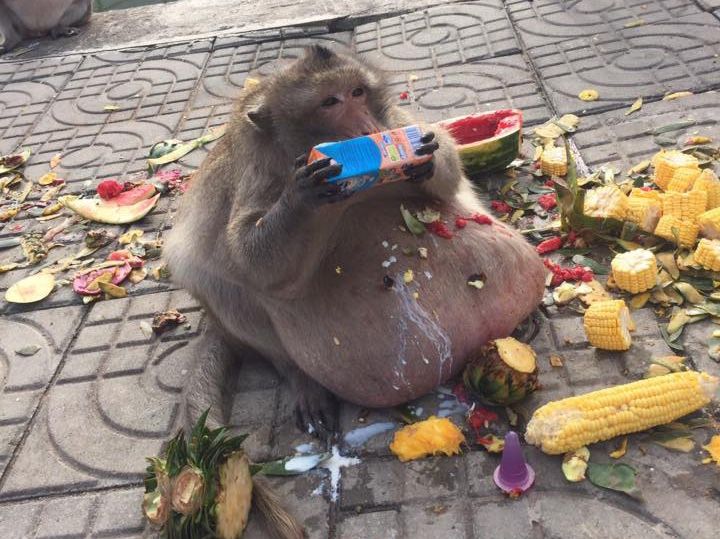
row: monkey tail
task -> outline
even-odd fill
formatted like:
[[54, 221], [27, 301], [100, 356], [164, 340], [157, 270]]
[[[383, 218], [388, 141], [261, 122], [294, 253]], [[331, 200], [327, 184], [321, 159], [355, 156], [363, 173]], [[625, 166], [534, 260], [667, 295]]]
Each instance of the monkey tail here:
[[267, 530], [276, 539], [305, 539], [305, 534], [303, 528], [295, 518], [283, 508], [277, 495], [266, 482], [258, 478], [253, 478], [253, 504], [257, 512], [262, 516]]

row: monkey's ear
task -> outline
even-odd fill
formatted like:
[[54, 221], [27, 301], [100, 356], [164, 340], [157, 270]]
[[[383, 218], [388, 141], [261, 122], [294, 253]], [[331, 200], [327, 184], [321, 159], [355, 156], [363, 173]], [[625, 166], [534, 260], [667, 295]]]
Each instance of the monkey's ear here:
[[317, 44], [313, 44], [305, 49], [305, 55], [306, 59], [313, 59], [323, 61], [327, 61], [333, 58], [335, 54], [332, 50], [322, 45]]
[[269, 131], [272, 126], [272, 115], [269, 107], [265, 104], [261, 104], [251, 109], [246, 114], [248, 119], [253, 125], [257, 129], [261, 131]]

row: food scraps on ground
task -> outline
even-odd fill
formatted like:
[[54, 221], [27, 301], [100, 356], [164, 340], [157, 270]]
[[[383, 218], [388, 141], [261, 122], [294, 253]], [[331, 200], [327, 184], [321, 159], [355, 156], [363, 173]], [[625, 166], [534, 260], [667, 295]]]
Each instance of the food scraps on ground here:
[[152, 329], [156, 334], [160, 334], [186, 322], [187, 317], [175, 309], [173, 309], [154, 314], [152, 325]]
[[706, 406], [713, 399], [720, 384], [720, 379], [706, 373], [687, 371], [642, 380], [548, 403], [536, 410], [527, 426], [526, 437], [528, 442], [539, 447], [547, 454], [562, 454], [592, 443], [611, 439], [616, 436], [637, 432], [668, 423]]
[[155, 188], [148, 184], [144, 184], [118, 194], [108, 199], [98, 198], [80, 198], [74, 195], [66, 195], [58, 198], [59, 202], [82, 217], [96, 222], [110, 224], [125, 224], [135, 222], [142, 218], [154, 208], [161, 195], [155, 193]]
[[632, 340], [630, 332], [633, 323], [628, 308], [623, 300], [606, 300], [596, 302], [589, 306], [584, 315], [583, 324], [586, 335], [591, 345], [604, 350], [617, 350], [624, 351], [630, 348]]
[[492, 405], [508, 405], [518, 402], [524, 398], [538, 387], [536, 355], [530, 346], [511, 337], [493, 340], [481, 349], [479, 355], [466, 366], [463, 376], [465, 387], [483, 402]]
[[37, 273], [37, 274], [26, 277], [15, 283], [6, 290], [5, 297], [6, 301], [12, 303], [31, 303], [39, 301], [45, 298], [53, 291], [55, 284], [55, 278], [53, 274], [49, 273]]
[[460, 444], [465, 442], [465, 438], [459, 428], [449, 419], [431, 416], [427, 419], [405, 426], [396, 432], [393, 441], [390, 445], [390, 450], [403, 462], [437, 454], [454, 455], [460, 453]]
[[573, 451], [566, 453], [563, 458], [562, 467], [563, 474], [568, 481], [573, 482], [579, 482], [585, 479], [585, 474], [587, 469], [590, 456], [590, 452], [588, 448], [583, 446]]

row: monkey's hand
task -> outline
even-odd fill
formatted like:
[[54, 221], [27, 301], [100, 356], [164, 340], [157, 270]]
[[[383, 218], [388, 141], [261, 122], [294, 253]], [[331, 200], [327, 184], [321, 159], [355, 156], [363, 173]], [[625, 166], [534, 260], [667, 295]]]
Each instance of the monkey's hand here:
[[[434, 159], [432, 159], [418, 165], [404, 165], [403, 171], [408, 177], [408, 181], [415, 183], [420, 183], [429, 179], [433, 176], [435, 166]], [[421, 138], [422, 146], [416, 150], [415, 154], [419, 156], [428, 155], [432, 155], [439, 147], [438, 142], [434, 140], [435, 134], [430, 131], [423, 134]]]
[[351, 196], [352, 192], [344, 190], [342, 186], [326, 183], [326, 179], [340, 174], [342, 167], [339, 163], [332, 163], [330, 158], [322, 159], [306, 164], [308, 155], [300, 155], [295, 162], [295, 182], [302, 201], [312, 206], [318, 206], [322, 204], [339, 202]]

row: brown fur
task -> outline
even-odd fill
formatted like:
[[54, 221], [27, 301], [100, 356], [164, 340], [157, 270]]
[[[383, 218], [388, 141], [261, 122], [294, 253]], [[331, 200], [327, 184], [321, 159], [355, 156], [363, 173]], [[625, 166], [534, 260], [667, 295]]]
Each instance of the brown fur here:
[[49, 34], [55, 37], [68, 34], [73, 26], [78, 26], [86, 24], [92, 15], [92, 0], [0, 0], [0, 32], [4, 37], [4, 42], [0, 43], [0, 49], [8, 51], [15, 47], [22, 39], [45, 36]]

